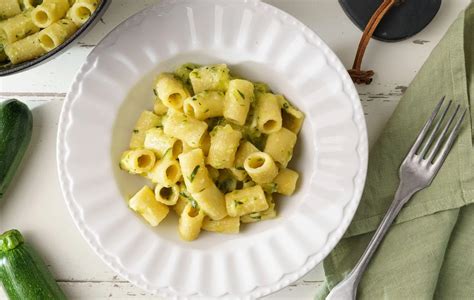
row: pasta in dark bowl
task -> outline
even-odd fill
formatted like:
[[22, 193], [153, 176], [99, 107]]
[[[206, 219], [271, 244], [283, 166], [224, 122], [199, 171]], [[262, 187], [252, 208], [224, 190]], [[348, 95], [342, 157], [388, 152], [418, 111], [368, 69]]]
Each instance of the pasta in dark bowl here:
[[0, 5], [0, 76], [5, 76], [23, 71], [44, 63], [63, 52], [80, 36], [93, 26], [100, 18], [110, 3], [110, 0], [1, 0]]

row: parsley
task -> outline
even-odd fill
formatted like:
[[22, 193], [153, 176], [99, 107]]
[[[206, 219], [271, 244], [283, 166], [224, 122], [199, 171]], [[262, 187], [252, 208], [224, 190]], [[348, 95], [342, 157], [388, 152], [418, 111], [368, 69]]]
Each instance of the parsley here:
[[197, 96], [193, 96], [191, 99], [192, 101], [196, 101], [197, 100]]
[[139, 133], [139, 130], [138, 129], [134, 129], [133, 132], [135, 134]]
[[171, 147], [167, 149], [164, 153], [162, 157], [166, 157], [166, 156], [172, 148]]
[[205, 113], [209, 112], [209, 109], [207, 109], [203, 112]]
[[157, 96], [158, 96], [158, 94], [156, 90], [157, 89], [153, 89], [154, 95]]
[[241, 201], [235, 200], [234, 201], [234, 206], [237, 207], [239, 205], [245, 204]]
[[192, 207], [194, 208], [198, 208], [198, 204], [196, 200], [190, 195], [189, 195], [185, 192], [180, 192], [180, 195], [190, 202]]
[[283, 103], [283, 107], [285, 110], [289, 109], [289, 104], [286, 102]]
[[239, 90], [237, 88], [237, 91], [242, 98], [245, 99], [245, 95]]
[[163, 126], [162, 125], [159, 125], [155, 126], [155, 128], [163, 128]]
[[185, 68], [190, 71], [193, 71], [193, 68], [189, 67], [191, 66], [186, 66]]
[[261, 215], [255, 214], [257, 215], [252, 215], [251, 213], [250, 218], [258, 220], [261, 220]]
[[235, 168], [238, 170], [244, 170], [246, 169], [242, 166], [240, 166]]
[[189, 179], [190, 182], [194, 182], [193, 181], [200, 167], [200, 165], [196, 165], [193, 170], [188, 179]]

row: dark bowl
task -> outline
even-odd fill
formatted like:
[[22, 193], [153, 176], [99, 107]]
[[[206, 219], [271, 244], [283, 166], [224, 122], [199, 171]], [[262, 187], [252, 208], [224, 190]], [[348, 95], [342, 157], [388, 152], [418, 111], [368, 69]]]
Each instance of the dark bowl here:
[[14, 64], [8, 63], [9, 64], [0, 65], [0, 77], [9, 75], [21, 72], [30, 69], [46, 62], [58, 56], [69, 48], [77, 38], [84, 34], [96, 24], [100, 19], [103, 14], [110, 4], [111, 0], [101, 0], [100, 4], [91, 16], [88, 21], [81, 26], [76, 32], [63, 43], [59, 46], [43, 55], [35, 59], [23, 62], [18, 64]]

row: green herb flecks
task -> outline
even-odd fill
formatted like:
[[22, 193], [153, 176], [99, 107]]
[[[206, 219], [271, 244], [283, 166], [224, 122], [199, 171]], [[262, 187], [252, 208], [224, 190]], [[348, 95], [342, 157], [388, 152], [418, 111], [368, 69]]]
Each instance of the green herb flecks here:
[[200, 165], [196, 165], [190, 175], [188, 179], [189, 179], [190, 182], [194, 182], [193, 181], [200, 167]]
[[139, 133], [139, 130], [138, 129], [134, 129], [133, 132], [135, 134]]
[[243, 202], [238, 200], [234, 200], [234, 206], [237, 207], [240, 205], [245, 204]]
[[198, 208], [198, 204], [196, 200], [190, 195], [185, 192], [180, 192], [180, 195], [190, 202], [192, 207], [194, 208]]
[[242, 97], [241, 98], [245, 99], [245, 95], [239, 90], [237, 89], [238, 94]]
[[156, 97], [158, 96], [158, 94], [156, 90], [157, 89], [153, 89], [153, 92]]

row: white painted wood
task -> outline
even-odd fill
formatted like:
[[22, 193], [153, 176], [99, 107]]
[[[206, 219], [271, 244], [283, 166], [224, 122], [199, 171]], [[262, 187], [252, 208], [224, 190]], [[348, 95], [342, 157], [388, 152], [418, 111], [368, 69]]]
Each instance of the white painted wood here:
[[[73, 299], [151, 299], [150, 295], [122, 280], [106, 267], [87, 245], [73, 224], [60, 193], [56, 169], [55, 150], [57, 124], [63, 99], [75, 74], [87, 55], [100, 39], [127, 17], [158, 1], [148, 0], [114, 0], [101, 21], [72, 48], [55, 60], [29, 71], [0, 79], [0, 101], [13, 97], [26, 102], [33, 109], [34, 123], [33, 139], [25, 159], [0, 208], [0, 231], [15, 228], [20, 229], [41, 254], [56, 276], [69, 297]], [[367, 120], [370, 142], [373, 143], [396, 106], [402, 94], [433, 48], [462, 9], [468, 4], [470, 0], [452, 0], [443, 2], [440, 12], [429, 26], [416, 36], [398, 43], [384, 43], [371, 40], [363, 64], [364, 68], [375, 70], [376, 74], [372, 85], [358, 87]], [[349, 20], [335, 0], [268, 0], [268, 2], [297, 17], [320, 35], [336, 53], [347, 67], [351, 66], [353, 58], [361, 33]], [[319, 266], [291, 286], [267, 297], [269, 299], [311, 299], [324, 278], [322, 268]]]

